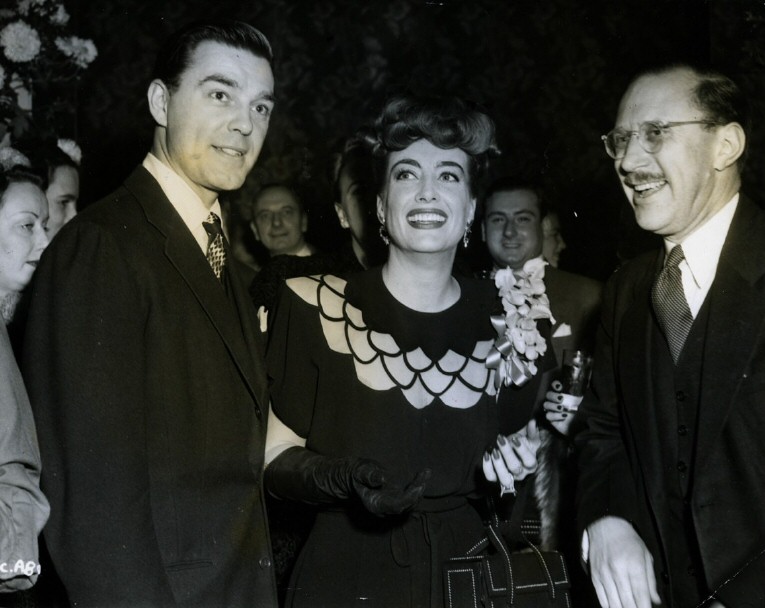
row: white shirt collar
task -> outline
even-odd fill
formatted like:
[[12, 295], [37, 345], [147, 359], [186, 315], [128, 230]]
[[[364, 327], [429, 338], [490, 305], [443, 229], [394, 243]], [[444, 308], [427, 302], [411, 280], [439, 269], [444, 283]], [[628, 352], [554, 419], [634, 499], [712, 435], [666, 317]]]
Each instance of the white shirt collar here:
[[213, 205], [208, 209], [199, 197], [179, 175], [149, 151], [142, 164], [156, 180], [166, 196], [199, 244], [204, 254], [208, 246], [209, 237], [204, 228], [203, 223], [212, 211], [221, 217], [221, 208], [218, 199], [214, 201]]
[[[686, 262], [692, 278], [697, 288], [706, 290], [713, 282], [720, 255], [739, 200], [738, 192], [732, 199], [700, 227], [681, 242]], [[664, 243], [667, 254], [677, 243], [665, 239]]]

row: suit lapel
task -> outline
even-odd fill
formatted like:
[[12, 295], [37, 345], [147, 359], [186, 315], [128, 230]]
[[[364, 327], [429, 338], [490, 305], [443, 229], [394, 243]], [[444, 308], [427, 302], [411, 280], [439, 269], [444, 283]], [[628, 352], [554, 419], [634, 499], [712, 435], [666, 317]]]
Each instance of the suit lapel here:
[[765, 220], [751, 202], [742, 197], [722, 251], [715, 278], [710, 290], [710, 315], [703, 359], [698, 439], [696, 471], [703, 470], [704, 461], [720, 432], [735, 400], [738, 387], [752, 357], [756, 343], [761, 340], [765, 324], [763, 305], [765, 295], [759, 282], [765, 269], [765, 246], [760, 237], [765, 230]]
[[253, 324], [250, 320], [245, 321], [252, 304], [247, 307], [241, 300], [242, 289], [235, 274], [232, 279], [242, 320], [226, 294], [193, 236], [164, 194], [161, 188], [145, 168], [139, 167], [125, 182], [126, 187], [132, 192], [143, 209], [148, 221], [164, 236], [164, 251], [166, 256], [187, 284], [227, 347], [235, 364], [257, 403], [261, 400], [260, 393], [255, 390], [256, 384], [253, 377], [254, 363], [254, 350], [249, 347], [244, 337], [244, 330]]

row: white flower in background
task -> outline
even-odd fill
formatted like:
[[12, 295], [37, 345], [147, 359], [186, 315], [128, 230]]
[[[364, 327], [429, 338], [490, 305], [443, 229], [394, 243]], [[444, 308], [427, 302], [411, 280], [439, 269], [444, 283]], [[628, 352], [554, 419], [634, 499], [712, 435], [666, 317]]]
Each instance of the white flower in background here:
[[11, 61], [19, 63], [29, 62], [37, 57], [40, 51], [41, 45], [41, 41], [38, 32], [23, 21], [17, 21], [7, 25], [0, 33], [0, 46], [3, 47], [5, 56]]
[[82, 151], [75, 141], [69, 139], [61, 138], [57, 140], [57, 147], [67, 155], [75, 164], [80, 165], [82, 158]]
[[52, 24], [59, 26], [65, 26], [69, 21], [70, 17], [64, 6], [62, 4], [58, 4], [55, 12], [51, 15], [50, 20]]
[[94, 44], [91, 40], [79, 38], [75, 36], [64, 38], [58, 36], [55, 40], [56, 47], [65, 55], [69, 57], [81, 68], [86, 68], [97, 56], [97, 50]]
[[29, 14], [33, 7], [39, 6], [41, 7], [46, 4], [47, 0], [19, 0], [17, 5], [18, 9], [18, 13], [25, 16]]
[[9, 146], [0, 147], [0, 168], [7, 171], [15, 166], [20, 165], [27, 167], [31, 167], [31, 163], [27, 157], [16, 149]]
[[23, 16], [27, 16], [29, 14], [32, 3], [32, 0], [20, 0], [18, 3], [18, 13]]
[[3, 67], [1, 65], [0, 68], [0, 89], [1, 89], [5, 86], [6, 73]]

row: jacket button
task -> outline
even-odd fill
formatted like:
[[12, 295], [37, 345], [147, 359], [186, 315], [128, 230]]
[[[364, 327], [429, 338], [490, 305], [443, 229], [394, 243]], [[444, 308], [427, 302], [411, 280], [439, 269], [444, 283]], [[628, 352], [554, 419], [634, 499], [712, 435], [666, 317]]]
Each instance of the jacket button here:
[[680, 425], [677, 430], [678, 435], [682, 436], [686, 436], [688, 431], [686, 425]]
[[259, 564], [262, 569], [266, 569], [271, 567], [271, 562], [270, 558], [266, 557], [264, 557], [259, 560]]
[[684, 473], [687, 469], [687, 466], [685, 462], [681, 461], [680, 460], [677, 464], [677, 469], [680, 473]]
[[677, 391], [676, 394], [676, 400], [681, 402], [685, 400], [686, 396], [684, 392], [682, 391]]

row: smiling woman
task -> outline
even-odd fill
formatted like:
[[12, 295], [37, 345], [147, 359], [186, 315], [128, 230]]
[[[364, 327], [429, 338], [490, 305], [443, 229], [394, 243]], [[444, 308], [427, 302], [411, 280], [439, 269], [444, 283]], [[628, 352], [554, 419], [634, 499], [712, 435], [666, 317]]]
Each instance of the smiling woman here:
[[[266, 484], [273, 496], [331, 508], [319, 511], [288, 588], [288, 606], [357, 606], [360, 597], [381, 606], [444, 606], [440, 561], [465, 552], [483, 532], [481, 517], [470, 501], [485, 490], [480, 481], [482, 454], [500, 433], [523, 429], [530, 420], [540, 378], [497, 394], [494, 373], [485, 363], [496, 334], [489, 319], [500, 304], [493, 284], [451, 274], [457, 248], [467, 239], [489, 157], [496, 153], [493, 122], [486, 114], [462, 100], [401, 97], [389, 101], [364, 139], [377, 162], [377, 213], [388, 240], [388, 259], [384, 266], [352, 275], [346, 280], [328, 275], [290, 279], [270, 319], [268, 356], [273, 412], [268, 427]], [[542, 370], [553, 364], [550, 359], [539, 362]]]

